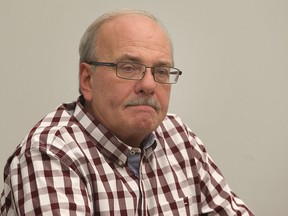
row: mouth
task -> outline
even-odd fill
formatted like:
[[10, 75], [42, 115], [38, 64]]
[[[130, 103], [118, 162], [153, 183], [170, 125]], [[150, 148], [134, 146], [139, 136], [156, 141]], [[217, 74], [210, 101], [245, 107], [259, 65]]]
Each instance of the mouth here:
[[142, 112], [152, 112], [150, 111], [154, 112], [156, 111], [157, 113], [157, 110], [153, 107], [145, 105], [135, 105], [133, 106], [126, 106], [128, 107], [136, 110]]

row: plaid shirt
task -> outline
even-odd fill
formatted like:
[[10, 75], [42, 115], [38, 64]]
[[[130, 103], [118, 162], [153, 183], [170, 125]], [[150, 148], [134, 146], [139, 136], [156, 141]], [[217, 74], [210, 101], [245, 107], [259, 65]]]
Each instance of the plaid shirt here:
[[254, 215], [246, 206], [230, 189], [219, 170], [213, 162], [200, 141], [182, 121], [177, 116], [169, 114], [153, 134], [155, 141], [142, 150], [139, 168], [139, 179], [128, 164], [129, 155], [135, 154], [135, 150], [120, 141], [100, 123], [89, 115], [82, 106], [80, 98], [77, 102], [61, 105], [56, 111], [49, 114], [34, 127], [9, 159], [4, 171], [4, 189], [1, 196], [1, 215], [143, 215], [190, 215]]

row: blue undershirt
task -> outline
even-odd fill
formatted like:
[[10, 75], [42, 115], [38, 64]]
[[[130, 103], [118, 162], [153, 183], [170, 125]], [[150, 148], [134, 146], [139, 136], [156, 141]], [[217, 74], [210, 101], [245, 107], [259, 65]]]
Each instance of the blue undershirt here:
[[144, 139], [141, 144], [141, 148], [133, 148], [131, 149], [128, 157], [128, 161], [127, 162], [129, 167], [130, 167], [136, 177], [137, 176], [139, 179], [139, 169], [140, 163], [142, 156], [142, 151], [144, 151], [150, 147], [155, 142], [155, 138], [153, 134], [152, 133]]

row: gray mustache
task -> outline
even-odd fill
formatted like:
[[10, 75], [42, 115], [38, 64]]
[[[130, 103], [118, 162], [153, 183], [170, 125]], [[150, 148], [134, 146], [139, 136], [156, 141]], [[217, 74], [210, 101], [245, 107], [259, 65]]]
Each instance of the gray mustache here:
[[129, 101], [124, 105], [127, 106], [132, 106], [145, 105], [150, 106], [156, 110], [157, 111], [161, 110], [160, 109], [160, 105], [156, 99], [152, 98], [139, 98], [137, 99], [136, 99]]

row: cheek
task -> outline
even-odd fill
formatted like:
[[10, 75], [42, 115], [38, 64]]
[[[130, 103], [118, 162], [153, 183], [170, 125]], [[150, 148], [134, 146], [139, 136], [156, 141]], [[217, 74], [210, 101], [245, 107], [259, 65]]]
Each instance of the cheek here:
[[128, 98], [130, 94], [133, 89], [126, 83], [119, 82], [119, 80], [114, 80], [110, 78], [108, 79], [103, 79], [102, 77], [102, 79], [95, 83], [94, 94], [93, 94], [95, 102], [96, 101], [98, 101], [99, 105], [102, 106], [105, 111], [108, 111], [108, 109], [117, 109], [121, 108], [124, 101]]
[[157, 95], [159, 95], [158, 97], [160, 102], [163, 109], [163, 111], [167, 112], [169, 104], [170, 97], [171, 87], [169, 86], [165, 86], [161, 89], [162, 90], [158, 92], [161, 92]]

